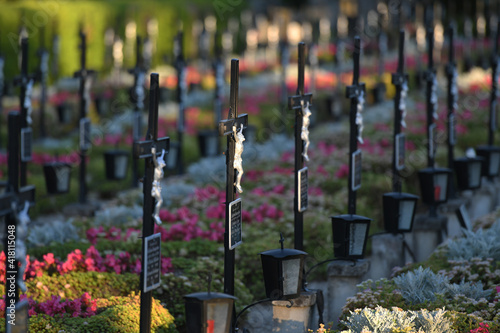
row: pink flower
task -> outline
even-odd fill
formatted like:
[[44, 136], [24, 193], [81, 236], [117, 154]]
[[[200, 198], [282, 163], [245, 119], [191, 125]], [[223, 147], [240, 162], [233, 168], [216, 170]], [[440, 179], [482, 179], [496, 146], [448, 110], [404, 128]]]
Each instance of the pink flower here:
[[335, 174], [335, 177], [340, 179], [341, 178], [346, 178], [349, 174], [349, 166], [347, 164], [343, 164]]

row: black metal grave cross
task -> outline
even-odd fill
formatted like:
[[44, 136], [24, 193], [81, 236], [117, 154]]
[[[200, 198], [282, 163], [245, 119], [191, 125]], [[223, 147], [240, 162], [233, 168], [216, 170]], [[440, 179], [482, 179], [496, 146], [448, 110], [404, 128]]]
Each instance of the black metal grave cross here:
[[433, 65], [434, 34], [434, 29], [428, 29], [426, 36], [428, 47], [428, 68], [425, 75], [427, 83], [426, 90], [427, 131], [427, 142], [428, 160], [427, 167], [434, 167], [435, 162], [436, 144], [436, 125], [433, 120], [437, 118], [438, 101], [437, 94], [437, 83], [436, 72]]
[[[132, 133], [133, 141], [135, 142], [140, 141], [142, 125], [142, 111], [144, 108], [145, 91], [144, 87], [146, 71], [142, 63], [141, 52], [141, 37], [137, 35], [136, 42], [136, 64], [134, 68], [128, 70], [128, 72], [134, 76], [134, 84], [130, 92], [130, 97], [131, 101], [134, 105]], [[132, 186], [137, 187], [139, 183], [138, 166], [138, 160], [133, 158], [132, 165]]]
[[[10, 332], [14, 328], [25, 328], [27, 332], [27, 302], [19, 302], [19, 291], [20, 287], [18, 282], [22, 277], [26, 265], [24, 262], [25, 256], [20, 249], [20, 243], [25, 241], [27, 230], [27, 225], [18, 225], [17, 220], [20, 210], [27, 204], [31, 206], [35, 201], [35, 186], [19, 186], [20, 176], [19, 166], [21, 145], [20, 147], [21, 115], [17, 112], [11, 112], [8, 116], [8, 183], [7, 192], [0, 196], [0, 217], [5, 217], [4, 245], [4, 251], [6, 255], [5, 263], [6, 273], [5, 300], [6, 308], [5, 312], [6, 326], [6, 332]], [[15, 310], [21, 311], [21, 307], [26, 313], [25, 317], [20, 313]], [[22, 264], [21, 269], [18, 263]], [[25, 220], [23, 223], [30, 222]]]
[[177, 90], [176, 97], [179, 108], [177, 131], [177, 138], [179, 146], [177, 153], [177, 171], [180, 175], [184, 172], [183, 151], [183, 138], [185, 130], [185, 106], [187, 98], [187, 70], [182, 47], [183, 39], [183, 32], [179, 31], [174, 41], [174, 47], [175, 65], [177, 72]]
[[41, 84], [40, 109], [39, 121], [40, 137], [45, 138], [46, 137], [45, 118], [45, 110], [47, 95], [47, 83], [49, 68], [48, 69], [49, 58], [49, 54], [48, 50], [44, 47], [44, 31], [43, 27], [40, 31], [41, 41], [41, 46], [37, 53], [39, 57], [39, 66], [37, 71], [36, 76], [37, 81]]
[[227, 149], [225, 153], [226, 157], [226, 202], [225, 237], [224, 276], [224, 293], [234, 295], [234, 281], [235, 259], [235, 250], [230, 248], [230, 241], [229, 237], [230, 227], [230, 207], [236, 198], [236, 185], [237, 173], [234, 167], [236, 144], [236, 138], [234, 134], [234, 130], [239, 131], [248, 127], [248, 115], [244, 114], [238, 115], [239, 72], [239, 59], [231, 59], [230, 103], [230, 106], [227, 119], [220, 121], [218, 131], [220, 136], [226, 136], [227, 140]]
[[145, 176], [143, 179], [143, 193], [144, 197], [143, 214], [143, 225], [142, 236], [143, 240], [142, 249], [142, 265], [140, 282], [141, 290], [140, 321], [140, 333], [149, 333], [151, 329], [152, 291], [145, 291], [143, 287], [145, 278], [145, 259], [147, 255], [145, 244], [145, 239], [154, 234], [154, 223], [153, 214], [156, 200], [152, 195], [155, 168], [152, 149], [155, 148], [157, 157], [161, 156], [163, 150], [168, 154], [170, 141], [168, 137], [158, 138], [158, 114], [159, 92], [159, 75], [153, 72], [150, 77], [149, 109], [148, 128], [145, 141], [134, 142], [134, 159], [145, 159]]
[[[448, 54], [449, 58], [449, 62], [446, 66], [446, 75], [448, 80], [447, 95], [447, 120], [448, 124], [447, 132], [448, 136], [447, 140], [448, 152], [448, 168], [452, 170], [454, 169], [454, 148], [457, 139], [455, 127], [456, 123], [455, 112], [458, 107], [458, 94], [457, 79], [458, 77], [457, 68], [454, 57], [454, 28], [450, 25], [448, 29], [449, 43], [449, 50]], [[449, 191], [448, 198], [456, 197], [455, 185], [453, 181], [448, 186]]]
[[499, 53], [498, 55], [499, 47], [498, 42], [500, 35], [500, 22], [499, 20], [497, 30], [495, 36], [494, 46], [494, 50], [491, 61], [492, 73], [492, 86], [490, 98], [490, 109], [489, 120], [488, 143], [490, 146], [494, 145], [494, 135], [497, 128], [497, 112], [496, 110], [498, 102], [498, 98], [500, 94], [498, 90], [498, 82], [500, 74]]
[[406, 111], [406, 105], [405, 101], [408, 90], [408, 74], [404, 72], [404, 41], [405, 35], [404, 30], [400, 30], [399, 39], [399, 47], [397, 72], [392, 74], [392, 83], [396, 88], [396, 92], [394, 102], [394, 108], [395, 112], [394, 121], [393, 150], [393, 159], [392, 163], [393, 173], [393, 192], [401, 192], [401, 178], [399, 172], [404, 168], [405, 150], [405, 137], [401, 130], [402, 127], [406, 127], [405, 119]]
[[86, 203], [87, 199], [86, 170], [86, 159], [87, 152], [90, 147], [90, 135], [91, 125], [90, 120], [87, 116], [90, 103], [91, 78], [95, 72], [86, 68], [86, 34], [82, 31], [79, 33], [81, 42], [80, 47], [81, 52], [80, 57], [80, 63], [81, 69], [74, 73], [74, 77], [80, 78], [79, 96], [80, 98], [80, 118], [79, 122], [80, 144], [80, 150], [79, 154], [80, 159], [79, 180], [80, 187], [79, 192], [79, 202], [82, 204]]
[[[0, 114], [3, 114], [3, 98], [5, 85], [4, 70], [5, 60], [4, 56], [0, 53]], [[1, 118], [3, 117], [0, 117], [0, 150], [2, 147], [2, 140], [1, 129], [2, 125]]]
[[[214, 116], [216, 125], [217, 127], [222, 117], [222, 111], [225, 83], [225, 66], [224, 64], [222, 50], [218, 42], [219, 38], [219, 34], [216, 34], [215, 44], [215, 48], [216, 58], [213, 66], [215, 77], [215, 83], [214, 110]], [[220, 137], [217, 138], [217, 154], [221, 153], [220, 152]]]
[[20, 86], [21, 134], [21, 142], [22, 148], [20, 166], [20, 182], [21, 186], [25, 186], [27, 183], [27, 162], [31, 161], [32, 134], [32, 130], [30, 127], [32, 120], [31, 115], [32, 111], [31, 98], [35, 76], [28, 74], [28, 38], [22, 38], [21, 43], [21, 75], [14, 79], [15, 84]]
[[302, 138], [304, 109], [313, 104], [312, 103], [312, 93], [304, 93], [305, 57], [305, 43], [301, 41], [298, 45], [298, 83], [296, 95], [288, 97], [288, 109], [294, 111], [295, 111], [295, 122], [294, 126], [295, 144], [295, 152], [294, 175], [295, 182], [294, 207], [294, 247], [298, 250], [303, 250], [303, 213], [306, 207], [299, 207], [300, 194], [298, 193], [301, 186], [299, 179], [299, 174], [304, 168], [304, 147], [305, 143]]
[[365, 84], [359, 82], [360, 68], [360, 54], [361, 48], [360, 39], [357, 35], [354, 40], [353, 65], [354, 63], [353, 76], [353, 84], [346, 87], [346, 97], [350, 99], [351, 103], [350, 108], [350, 139], [349, 150], [350, 152], [348, 186], [349, 193], [348, 198], [348, 214], [356, 214], [356, 191], [361, 187], [361, 150], [358, 150], [358, 142], [363, 143], [362, 137], [363, 123], [362, 115], [365, 92]]

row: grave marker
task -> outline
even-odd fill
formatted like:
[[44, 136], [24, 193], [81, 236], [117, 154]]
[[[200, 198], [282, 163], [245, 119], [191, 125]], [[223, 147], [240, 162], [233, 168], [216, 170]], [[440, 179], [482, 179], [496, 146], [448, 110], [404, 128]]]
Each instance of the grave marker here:
[[307, 153], [309, 142], [309, 132], [308, 128], [311, 114], [309, 107], [312, 103], [312, 94], [304, 92], [305, 56], [305, 43], [301, 41], [298, 45], [298, 87], [295, 95], [288, 98], [288, 109], [295, 112], [295, 124], [294, 128], [295, 140], [295, 152], [294, 175], [295, 182], [294, 209], [294, 241], [295, 249], [299, 250], [303, 250], [303, 212], [307, 207], [299, 207], [299, 189], [301, 185], [299, 181], [299, 173], [304, 167], [304, 159], [309, 160]]
[[[248, 125], [248, 114], [238, 115], [239, 68], [239, 59], [231, 59], [230, 105], [228, 115], [228, 119], [222, 120], [219, 124], [219, 135], [227, 137], [226, 164], [226, 210], [224, 242], [224, 293], [234, 295], [235, 250], [231, 246], [231, 230], [232, 222], [237, 222], [231, 220], [232, 215], [231, 208], [241, 206], [241, 199], [236, 199], [236, 191], [243, 193], [240, 182], [243, 171], [242, 166], [241, 154], [243, 150], [243, 144], [244, 138], [242, 132]], [[236, 237], [234, 245], [242, 241]]]
[[49, 68], [48, 67], [49, 57], [49, 53], [44, 45], [44, 29], [40, 29], [41, 39], [41, 47], [38, 51], [37, 54], [39, 58], [39, 65], [36, 76], [37, 81], [41, 84], [40, 107], [40, 117], [39, 122], [40, 136], [42, 139], [46, 137], [45, 118], [45, 109], [47, 97], [47, 84]]
[[86, 68], [86, 53], [87, 49], [86, 44], [86, 34], [82, 31], [79, 32], [80, 42], [80, 70], [74, 73], [74, 77], [79, 78], [80, 80], [79, 90], [80, 108], [79, 126], [80, 132], [80, 150], [79, 155], [80, 159], [79, 180], [79, 203], [83, 204], [87, 203], [86, 165], [86, 160], [87, 152], [90, 147], [91, 143], [90, 139], [91, 125], [90, 119], [87, 117], [90, 104], [90, 93], [92, 77], [95, 72]]
[[[5, 87], [4, 74], [4, 67], [5, 61], [4, 57], [0, 52], [0, 115], [4, 114], [3, 113], [3, 99]], [[2, 134], [1, 136], [2, 130], [1, 132], [2, 126], [2, 117], [0, 117], [0, 150], [2, 147]]]
[[[134, 142], [134, 159], [145, 159], [145, 175], [143, 179], [143, 188], [144, 202], [143, 206], [142, 253], [143, 258], [140, 282], [141, 290], [140, 321], [140, 333], [151, 333], [152, 290], [159, 286], [157, 270], [158, 250], [159, 242], [157, 236], [153, 235], [154, 231], [154, 223], [162, 223], [159, 219], [159, 208], [161, 204], [161, 178], [163, 175], [163, 168], [165, 164], [163, 160], [164, 154], [169, 152], [169, 137], [158, 138], [158, 113], [159, 91], [159, 75], [156, 73], [152, 73], [150, 79], [149, 108], [148, 128], [145, 141]], [[147, 266], [149, 260], [151, 267]]]
[[[22, 38], [21, 43], [21, 75], [14, 79], [15, 84], [20, 86], [20, 100], [21, 128], [24, 129], [24, 133], [28, 133], [31, 129], [29, 128], [32, 122], [31, 114], [32, 112], [31, 98], [34, 81], [34, 75], [28, 74], [28, 38]], [[31, 161], [31, 156], [26, 155], [21, 159], [20, 166], [20, 182], [21, 186], [25, 186], [27, 183], [27, 162]], [[31, 147], [31, 141], [25, 141], [32, 139], [32, 135], [27, 134], [21, 137], [21, 145], [24, 147]]]
[[175, 65], [177, 72], [177, 95], [176, 99], [179, 107], [178, 121], [177, 126], [177, 138], [178, 142], [177, 159], [176, 163], [177, 171], [180, 174], [184, 173], [183, 146], [185, 127], [185, 106], [187, 98], [187, 69], [182, 47], [183, 41], [183, 32], [179, 31], [174, 41], [175, 45], [174, 47]]
[[428, 140], [427, 145], [427, 167], [434, 167], [435, 163], [436, 146], [435, 143], [436, 136], [435, 130], [436, 126], [433, 120], [438, 119], [437, 108], [438, 110], [437, 84], [436, 71], [433, 65], [434, 33], [434, 29], [429, 29], [426, 36], [428, 47], [428, 68], [425, 76], [427, 83], [426, 89], [427, 131], [427, 136]]
[[5, 311], [5, 324], [6, 332], [28, 332], [27, 300], [19, 302], [19, 290], [25, 292], [26, 290], [23, 279], [24, 271], [26, 267], [26, 249], [25, 242], [30, 221], [28, 213], [30, 206], [34, 204], [35, 196], [35, 190], [34, 186], [19, 186], [20, 178], [19, 170], [20, 162], [20, 136], [22, 117], [18, 112], [10, 112], [8, 118], [8, 183], [7, 192], [0, 196], [0, 217], [5, 216], [4, 250], [6, 254], [5, 263], [6, 272], [5, 299], [6, 308]]
[[[458, 91], [457, 82], [458, 74], [454, 54], [454, 29], [451, 25], [448, 29], [449, 45], [449, 50], [448, 54], [449, 60], [446, 66], [446, 74], [448, 82], [447, 93], [447, 115], [448, 121], [447, 132], [448, 136], [447, 140], [448, 152], [448, 168], [454, 171], [454, 147], [456, 144], [456, 120], [455, 111], [458, 107]], [[449, 185], [449, 198], [457, 198], [455, 184], [452, 180]]]

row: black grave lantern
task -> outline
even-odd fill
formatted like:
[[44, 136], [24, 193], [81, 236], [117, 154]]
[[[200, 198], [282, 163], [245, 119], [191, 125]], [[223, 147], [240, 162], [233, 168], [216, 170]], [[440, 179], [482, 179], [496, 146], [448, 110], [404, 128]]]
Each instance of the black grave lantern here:
[[429, 167], [418, 171], [422, 200], [426, 204], [432, 205], [444, 203], [448, 200], [448, 188], [451, 174], [451, 170], [446, 168], [437, 168]]
[[181, 151], [180, 150], [180, 146], [178, 142], [171, 142], [170, 144], [169, 151], [165, 158], [166, 165], [166, 169], [168, 170], [172, 170], [176, 169], [180, 159], [180, 155]]
[[405, 232], [410, 232], [412, 229], [415, 213], [417, 202], [419, 198], [418, 196], [406, 193], [396, 192], [392, 192], [383, 194], [383, 209], [385, 230], [392, 233]]
[[231, 332], [231, 319], [233, 315], [233, 311], [234, 303], [237, 298], [228, 294], [220, 293], [214, 293], [209, 291], [189, 294], [184, 296], [185, 301], [186, 323], [187, 332], [200, 333], [227, 333]]
[[46, 185], [47, 192], [50, 194], [60, 194], [69, 193], [70, 187], [71, 165], [67, 163], [59, 162], [52, 162], [48, 163], [45, 163], [43, 167]]
[[484, 158], [484, 162], [482, 166], [482, 176], [489, 177], [493, 177], [498, 176], [500, 169], [500, 147], [494, 146], [489, 146], [483, 145], [485, 146], [480, 146], [476, 148], [476, 154], [479, 156]]
[[333, 237], [334, 257], [342, 259], [361, 259], [364, 257], [371, 219], [366, 217], [353, 214], [343, 214], [345, 215], [333, 216], [332, 219], [332, 229]]
[[219, 135], [218, 131], [214, 130], [203, 130], [198, 132], [198, 142], [201, 156], [204, 157], [214, 156], [218, 154], [219, 149], [218, 144], [219, 146]]
[[58, 119], [60, 124], [68, 124], [71, 122], [72, 118], [72, 111], [70, 105], [66, 103], [62, 103], [57, 106], [57, 111]]
[[306, 252], [294, 249], [283, 249], [283, 237], [282, 241], [281, 249], [270, 250], [260, 253], [261, 257], [266, 293], [266, 297], [273, 299], [288, 299], [298, 297], [300, 294], [302, 286], [302, 275], [304, 263], [304, 259], [307, 254]]
[[128, 165], [129, 152], [122, 150], [112, 150], [110, 151], [104, 152], [106, 178], [110, 180], [122, 180], [126, 178]]
[[457, 182], [457, 186], [460, 191], [478, 189], [481, 185], [482, 167], [484, 158], [478, 157], [463, 157], [454, 160], [454, 168]]

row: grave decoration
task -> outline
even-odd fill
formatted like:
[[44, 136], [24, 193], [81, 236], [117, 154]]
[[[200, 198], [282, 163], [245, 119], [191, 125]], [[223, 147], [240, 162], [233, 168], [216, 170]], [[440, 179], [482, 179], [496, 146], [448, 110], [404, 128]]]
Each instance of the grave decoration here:
[[397, 72], [392, 75], [392, 82], [396, 88], [396, 92], [394, 100], [394, 124], [393, 147], [392, 174], [392, 192], [383, 194], [383, 210], [385, 231], [393, 233], [410, 232], [412, 228], [418, 197], [412, 194], [402, 193], [402, 178], [399, 172], [405, 168], [405, 134], [400, 130], [406, 127], [405, 117], [406, 115], [406, 99], [408, 92], [408, 74], [404, 73], [404, 29], [399, 32], [399, 46], [398, 65]]
[[425, 76], [427, 84], [426, 93], [426, 106], [427, 120], [426, 124], [427, 132], [427, 168], [418, 171], [422, 201], [430, 206], [429, 214], [432, 218], [438, 215], [436, 210], [438, 205], [444, 203], [448, 200], [448, 189], [451, 170], [446, 168], [440, 168], [435, 166], [435, 158], [437, 142], [436, 141], [436, 125], [434, 121], [437, 117], [438, 104], [437, 89], [437, 83], [436, 72], [433, 66], [433, 56], [434, 34], [433, 29], [429, 29], [426, 36], [428, 47], [428, 68]]
[[304, 93], [305, 56], [305, 43], [301, 41], [298, 45], [298, 84], [296, 94], [288, 98], [288, 109], [295, 112], [295, 121], [294, 129], [295, 141], [295, 152], [294, 175], [295, 182], [294, 191], [294, 248], [298, 250], [303, 250], [303, 212], [307, 210], [308, 204], [308, 168], [304, 166], [304, 161], [309, 161], [308, 150], [310, 142], [309, 137], [309, 128], [311, 112], [309, 108], [312, 104], [312, 93]]
[[150, 77], [149, 110], [148, 127], [145, 141], [134, 142], [134, 159], [145, 159], [145, 175], [142, 181], [144, 200], [143, 206], [142, 251], [142, 266], [140, 278], [141, 297], [140, 312], [140, 333], [151, 333], [152, 291], [160, 286], [161, 282], [161, 240], [160, 233], [154, 234], [154, 224], [161, 224], [159, 213], [162, 202], [161, 191], [161, 181], [163, 177], [163, 169], [165, 166], [165, 154], [169, 154], [169, 137], [158, 138], [158, 114], [159, 92], [159, 75], [153, 72]]
[[28, 214], [29, 209], [35, 202], [35, 186], [20, 186], [20, 163], [22, 147], [20, 143], [20, 137], [22, 130], [22, 116], [17, 112], [11, 112], [8, 116], [8, 180], [7, 191], [0, 196], [0, 217], [5, 217], [4, 250], [6, 254], [5, 261], [6, 278], [5, 293], [5, 332], [28, 332], [28, 300], [19, 301], [19, 291], [26, 292], [26, 287], [23, 280], [24, 272], [26, 268], [26, 240], [30, 218]]

